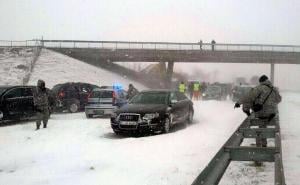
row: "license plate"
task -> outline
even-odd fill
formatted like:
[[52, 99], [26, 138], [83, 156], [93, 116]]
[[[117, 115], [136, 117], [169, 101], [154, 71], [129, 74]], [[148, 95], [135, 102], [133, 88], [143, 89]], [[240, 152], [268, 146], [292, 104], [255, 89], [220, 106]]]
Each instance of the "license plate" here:
[[95, 114], [102, 114], [100, 115], [104, 114], [104, 110], [97, 110], [96, 109]]
[[124, 125], [136, 125], [138, 123], [131, 121], [123, 121], [119, 124]]

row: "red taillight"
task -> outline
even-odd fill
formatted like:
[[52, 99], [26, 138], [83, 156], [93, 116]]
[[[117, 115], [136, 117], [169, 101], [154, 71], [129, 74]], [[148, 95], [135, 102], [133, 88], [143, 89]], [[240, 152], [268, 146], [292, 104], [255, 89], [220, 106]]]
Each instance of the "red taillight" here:
[[88, 94], [87, 99], [91, 98], [92, 94], [92, 92]]
[[65, 97], [65, 93], [64, 92], [60, 92], [58, 95], [59, 98], [61, 98]]
[[113, 90], [112, 97], [112, 104], [115, 105], [116, 101], [116, 95], [114, 91]]

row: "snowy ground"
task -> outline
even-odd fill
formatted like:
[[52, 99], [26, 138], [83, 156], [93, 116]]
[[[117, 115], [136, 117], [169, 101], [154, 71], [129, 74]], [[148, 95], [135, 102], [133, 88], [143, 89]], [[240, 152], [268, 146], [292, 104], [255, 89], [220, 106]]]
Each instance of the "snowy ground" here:
[[[0, 128], [0, 135], [0, 172], [0, 184], [21, 184], [25, 185], [40, 184], [66, 185], [70, 184], [105, 184], [109, 185], [122, 184], [132, 185], [137, 184], [190, 184], [214, 154], [245, 117], [232, 109], [232, 102], [221, 102], [211, 101], [196, 103], [195, 123], [185, 128], [181, 126], [175, 128], [174, 133], [137, 138], [131, 137], [119, 137], [114, 135], [109, 124], [109, 119], [86, 119], [84, 113], [72, 114], [54, 114], [49, 122], [49, 128], [34, 132], [35, 127], [33, 121], [26, 124]], [[217, 109], [218, 112], [223, 112], [223, 116], [216, 116], [212, 109]]]
[[[107, 118], [86, 119], [84, 113], [70, 114], [54, 114], [49, 122], [49, 128], [34, 132], [35, 126], [33, 122], [24, 124], [0, 128], [0, 184], [11, 185], [21, 184], [26, 185], [44, 184], [63, 185], [104, 184], [111, 185], [120, 184], [124, 185], [151, 184], [173, 184], [181, 185], [190, 184], [224, 143], [245, 117], [239, 110], [233, 110], [233, 103], [229, 101], [222, 102], [216, 101], [195, 102], [195, 122], [187, 127], [178, 126], [171, 133], [137, 138], [117, 136], [113, 134]], [[300, 172], [299, 166], [300, 162], [299, 149], [293, 146], [299, 146], [299, 125], [294, 117], [298, 114], [299, 108], [294, 110], [292, 98], [300, 98], [300, 94], [284, 93], [284, 101], [280, 107], [282, 125], [284, 165], [287, 184], [292, 185], [297, 185]], [[273, 163], [267, 163], [261, 168], [256, 168], [246, 163], [239, 164], [233, 163], [226, 174], [220, 184], [250, 185], [255, 184], [273, 184]], [[223, 113], [216, 116], [216, 112]], [[283, 109], [288, 109], [288, 113]]]
[[[181, 185], [190, 184], [207, 164], [214, 155], [243, 120], [246, 116], [239, 110], [233, 110], [233, 103], [229, 101], [222, 102], [218, 101], [195, 102], [195, 123], [187, 127], [179, 126], [174, 129], [172, 133], [138, 138], [115, 136], [110, 128], [109, 119], [86, 119], [84, 113], [70, 114], [54, 114], [49, 122], [49, 128], [34, 132], [35, 126], [33, 122], [0, 128], [0, 185], [45, 185], [74, 185], [97, 184], [114, 185], [157, 184], [161, 185], [170, 184]], [[43, 50], [32, 75], [30, 83], [34, 85], [39, 78], [44, 79], [49, 87], [67, 81], [80, 81], [94, 83], [100, 85], [109, 85], [116, 81], [125, 85], [132, 82], [116, 75], [63, 55], [47, 50]], [[283, 93], [283, 102], [279, 105], [282, 136], [283, 160], [287, 185], [297, 185], [300, 174], [300, 149], [296, 147], [300, 145], [300, 126], [298, 122], [300, 113], [300, 93]], [[269, 185], [273, 184], [273, 163], [267, 163], [261, 168], [252, 167], [249, 163], [239, 163], [235, 162], [230, 165], [220, 184], [227, 185], [231, 184], [240, 185]], [[12, 76], [3, 72], [2, 66], [0, 84], [13, 84], [18, 81], [18, 72], [11, 72]], [[18, 64], [19, 60], [15, 60], [11, 56], [2, 61], [12, 61], [9, 70]], [[133, 82], [140, 89], [145, 88], [141, 85]]]
[[1, 85], [20, 85], [23, 83], [23, 79], [30, 69], [31, 62], [33, 57], [33, 49], [31, 48], [0, 48], [0, 81]]
[[146, 89], [143, 85], [117, 75], [110, 72], [106, 70], [96, 67], [75, 59], [62, 54], [58, 53], [45, 49], [43, 49], [37, 62], [34, 68], [33, 72], [29, 81], [29, 84], [35, 85], [38, 79], [42, 79], [46, 82], [46, 86], [50, 88], [59, 83], [70, 82], [85, 82], [94, 84], [99, 86], [106, 85], [111, 85], [114, 83], [119, 83], [123, 84], [124, 88], [127, 89], [129, 83], [133, 83], [138, 89]]

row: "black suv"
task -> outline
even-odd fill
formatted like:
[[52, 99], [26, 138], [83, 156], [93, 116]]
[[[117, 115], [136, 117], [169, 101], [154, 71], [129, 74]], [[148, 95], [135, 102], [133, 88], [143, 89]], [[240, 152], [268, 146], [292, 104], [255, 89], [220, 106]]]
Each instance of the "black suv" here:
[[82, 111], [87, 103], [88, 101], [88, 97], [94, 88], [100, 88], [97, 86], [92, 84], [77, 82], [67, 82], [69, 83], [59, 84], [55, 85], [52, 89], [53, 93], [55, 94], [57, 102], [56, 103], [56, 107], [55, 111], [59, 111], [60, 112], [66, 110], [67, 110], [72, 113], [77, 112], [80, 110]]
[[[34, 86], [0, 86], [0, 120], [17, 120], [29, 118], [35, 116], [34, 106], [33, 103], [33, 88], [37, 88]], [[55, 103], [55, 101], [54, 97], [49, 89], [48, 88], [49, 94], [49, 102], [50, 106], [49, 109], [51, 113], [51, 111]]]
[[171, 90], [152, 90], [148, 91], [143, 91], [139, 93], [131, 99], [129, 103], [116, 110], [114, 114], [111, 117], [111, 126], [114, 132], [117, 134], [124, 132], [137, 133], [152, 132], [161, 131], [165, 133], [169, 132], [170, 128], [174, 125], [178, 123], [182, 123], [187, 122], [191, 123], [193, 119], [194, 110], [192, 101], [187, 98], [184, 94], [177, 91]]

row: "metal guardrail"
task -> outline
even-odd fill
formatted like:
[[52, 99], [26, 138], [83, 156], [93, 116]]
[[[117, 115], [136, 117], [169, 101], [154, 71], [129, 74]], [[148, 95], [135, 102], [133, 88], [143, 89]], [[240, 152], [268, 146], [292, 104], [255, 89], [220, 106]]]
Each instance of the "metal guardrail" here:
[[[266, 121], [262, 120], [256, 119], [252, 115], [246, 119], [238, 128], [221, 148], [209, 163], [206, 167], [194, 181], [191, 185], [217, 185], [220, 181], [231, 161], [245, 161], [274, 162], [275, 166], [274, 175], [274, 185], [285, 185], [285, 180], [283, 167], [282, 160], [282, 155], [280, 129], [278, 116], [271, 121], [267, 123], [268, 128], [252, 128], [253, 126], [257, 126], [266, 125]], [[264, 147], [258, 146], [254, 147], [248, 146], [240, 146], [244, 138], [275, 138], [275, 147]]]

